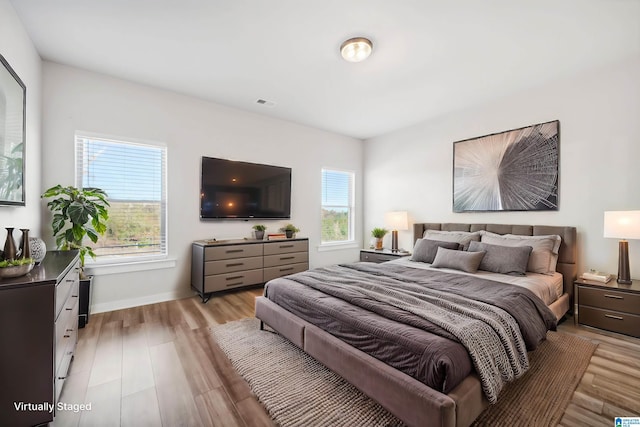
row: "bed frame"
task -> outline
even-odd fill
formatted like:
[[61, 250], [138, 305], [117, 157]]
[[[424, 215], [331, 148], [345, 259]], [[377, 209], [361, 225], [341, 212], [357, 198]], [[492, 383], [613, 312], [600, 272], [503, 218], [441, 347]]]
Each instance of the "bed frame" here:
[[[469, 426], [489, 404], [482, 391], [480, 382], [475, 373], [468, 376], [449, 395], [438, 392], [415, 379], [360, 351], [287, 311], [264, 297], [257, 297], [256, 302], [256, 317], [268, 325], [387, 409], [409, 426], [431, 426], [462, 427]], [[550, 307], [559, 320], [569, 309], [573, 292], [573, 282], [577, 272], [576, 227], [488, 224], [434, 223], [414, 223], [414, 241], [422, 236], [426, 229], [453, 231], [474, 231], [485, 230], [500, 234], [538, 235], [559, 234], [562, 238], [557, 267], [557, 271], [564, 275], [564, 295]]]

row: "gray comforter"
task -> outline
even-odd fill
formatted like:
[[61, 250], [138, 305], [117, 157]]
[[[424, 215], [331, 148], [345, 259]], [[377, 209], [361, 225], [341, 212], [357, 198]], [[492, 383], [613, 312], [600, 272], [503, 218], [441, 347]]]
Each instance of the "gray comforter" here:
[[451, 391], [475, 367], [489, 401], [494, 403], [504, 383], [519, 377], [528, 367], [526, 351], [535, 349], [545, 337], [547, 329], [555, 329], [555, 317], [542, 301], [527, 290], [479, 278], [434, 271], [421, 270], [390, 264], [358, 263], [312, 270], [269, 282], [264, 290], [266, 296], [286, 309], [356, 347], [444, 393]]

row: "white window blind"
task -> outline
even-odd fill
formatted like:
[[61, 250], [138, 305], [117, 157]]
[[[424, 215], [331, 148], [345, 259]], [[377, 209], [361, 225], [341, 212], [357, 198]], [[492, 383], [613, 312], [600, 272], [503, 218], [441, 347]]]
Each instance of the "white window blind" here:
[[166, 147], [153, 145], [76, 135], [76, 186], [81, 187], [94, 187], [102, 189], [107, 193], [110, 206], [106, 234], [100, 237], [96, 244], [89, 243], [98, 257], [114, 257], [130, 259], [134, 257], [147, 257], [167, 254], [166, 222]]
[[327, 169], [322, 169], [321, 236], [321, 243], [328, 243], [354, 241], [354, 173], [350, 172]]

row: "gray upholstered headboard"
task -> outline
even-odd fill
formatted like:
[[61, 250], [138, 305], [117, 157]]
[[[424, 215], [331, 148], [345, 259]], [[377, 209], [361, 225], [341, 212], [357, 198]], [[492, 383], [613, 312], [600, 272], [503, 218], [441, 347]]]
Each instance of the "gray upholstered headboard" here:
[[576, 231], [576, 227], [562, 226], [520, 225], [502, 224], [480, 224], [450, 223], [414, 223], [414, 242], [424, 235], [424, 231], [428, 229], [448, 231], [464, 231], [471, 232], [484, 230], [499, 234], [532, 235], [548, 235], [553, 234], [558, 235], [562, 238], [556, 270], [563, 275], [564, 287], [564, 292], [569, 294], [573, 301], [573, 282], [577, 276], [577, 252]]

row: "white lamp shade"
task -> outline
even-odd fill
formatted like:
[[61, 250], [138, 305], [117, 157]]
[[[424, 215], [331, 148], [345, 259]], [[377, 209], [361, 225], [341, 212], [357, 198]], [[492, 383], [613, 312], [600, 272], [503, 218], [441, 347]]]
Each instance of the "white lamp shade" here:
[[394, 212], [389, 212], [385, 214], [385, 225], [393, 230], [408, 230], [408, 215], [406, 211], [392, 211]]
[[630, 239], [640, 239], [640, 210], [634, 211], [608, 211], [604, 212], [604, 237], [607, 238]]

